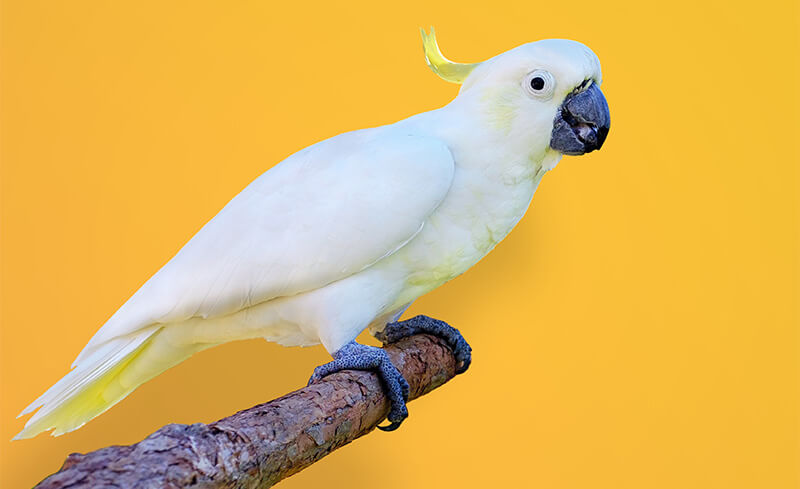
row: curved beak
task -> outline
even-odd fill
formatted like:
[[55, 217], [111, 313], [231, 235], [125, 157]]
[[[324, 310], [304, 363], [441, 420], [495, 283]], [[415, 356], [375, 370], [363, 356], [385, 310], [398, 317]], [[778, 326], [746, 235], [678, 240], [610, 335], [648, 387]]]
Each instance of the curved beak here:
[[568, 95], [560, 107], [555, 119], [553, 131], [551, 136], [550, 147], [555, 150], [567, 155], [581, 155], [601, 148], [607, 136], [610, 125], [610, 116], [607, 102], [601, 90], [594, 83], [587, 88], [582, 90], [580, 88]]

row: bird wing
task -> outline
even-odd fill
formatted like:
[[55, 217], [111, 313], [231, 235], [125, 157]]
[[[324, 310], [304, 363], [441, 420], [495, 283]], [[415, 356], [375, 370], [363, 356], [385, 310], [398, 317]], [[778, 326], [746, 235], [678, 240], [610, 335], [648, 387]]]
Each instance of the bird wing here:
[[394, 132], [379, 128], [346, 133], [301, 150], [263, 174], [236, 196], [126, 302], [92, 338], [76, 361], [109, 340], [133, 333], [154, 324], [178, 322], [194, 317], [216, 317], [232, 313], [268, 300], [318, 288], [358, 272], [400, 249], [418, 233], [426, 220], [442, 201], [450, 188], [454, 172], [454, 161], [449, 148], [439, 139]]

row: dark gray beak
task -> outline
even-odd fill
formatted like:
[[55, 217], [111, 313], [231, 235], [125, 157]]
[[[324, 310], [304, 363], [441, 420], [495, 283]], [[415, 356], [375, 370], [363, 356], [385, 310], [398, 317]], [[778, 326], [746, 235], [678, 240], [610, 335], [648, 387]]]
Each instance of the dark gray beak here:
[[596, 84], [591, 84], [587, 89], [581, 90], [580, 88], [568, 95], [559, 109], [554, 122], [554, 128], [551, 136], [550, 147], [566, 155], [581, 155], [601, 148], [609, 131], [610, 123], [610, 117], [608, 105], [602, 92]]

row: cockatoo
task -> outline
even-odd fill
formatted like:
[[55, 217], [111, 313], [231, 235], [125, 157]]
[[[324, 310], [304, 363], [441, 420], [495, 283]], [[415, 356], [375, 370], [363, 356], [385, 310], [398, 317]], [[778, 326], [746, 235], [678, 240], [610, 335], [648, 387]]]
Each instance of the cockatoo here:
[[51, 429], [56, 436], [76, 429], [126, 397], [141, 384], [200, 351], [233, 340], [262, 338], [289, 346], [322, 344], [335, 360], [314, 370], [311, 382], [341, 369], [369, 369], [379, 373], [391, 404], [388, 429], [395, 429], [405, 417], [408, 385], [382, 349], [355, 343], [356, 336], [366, 328], [385, 342], [420, 331], [441, 335], [453, 347], [462, 372], [470, 363], [470, 348], [458, 332], [444, 323], [422, 316], [398, 323], [397, 319], [415, 299], [460, 275], [491, 251], [523, 217], [544, 174], [555, 166], [564, 155], [580, 155], [601, 148], [611, 123], [607, 103], [600, 89], [601, 69], [597, 56], [583, 44], [571, 40], [551, 39], [525, 44], [480, 63], [466, 64], [451, 62], [441, 54], [433, 30], [422, 31], [425, 59], [432, 70], [446, 81], [462, 84], [458, 95], [446, 106], [385, 126], [344, 133], [305, 148], [265, 172], [236, 196], [155, 274], [98, 330], [72, 364], [73, 369], [22, 412], [26, 414], [38, 409], [15, 438], [28, 438]]

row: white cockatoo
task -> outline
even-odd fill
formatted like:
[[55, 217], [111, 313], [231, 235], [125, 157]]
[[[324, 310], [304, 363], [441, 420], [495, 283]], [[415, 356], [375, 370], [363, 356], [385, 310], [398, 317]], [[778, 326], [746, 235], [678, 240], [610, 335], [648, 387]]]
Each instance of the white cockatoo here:
[[341, 134], [298, 151], [260, 176], [235, 197], [129, 299], [90, 340], [73, 364], [72, 370], [21, 413], [36, 411], [16, 438], [28, 438], [50, 429], [55, 436], [74, 430], [117, 403], [143, 383], [199, 351], [230, 341], [261, 337], [287, 346], [323, 344], [335, 360], [316, 369], [312, 381], [334, 371], [351, 368], [376, 370], [382, 378], [392, 405], [388, 418], [392, 430], [406, 417], [407, 383], [380, 348], [356, 344], [354, 338], [367, 327], [380, 338], [391, 341], [420, 330], [442, 335], [453, 346], [463, 371], [470, 362], [470, 349], [455, 329], [423, 316], [399, 323], [394, 322], [414, 300], [468, 270], [497, 245], [522, 218], [543, 175], [565, 155], [578, 155], [601, 148], [610, 126], [608, 107], [600, 89], [601, 71], [597, 56], [581, 42], [553, 39], [523, 45], [480, 63], [462, 64], [449, 61], [440, 52], [432, 30], [422, 35], [427, 63], [443, 79], [462, 85], [456, 98], [445, 106], [389, 125]]

